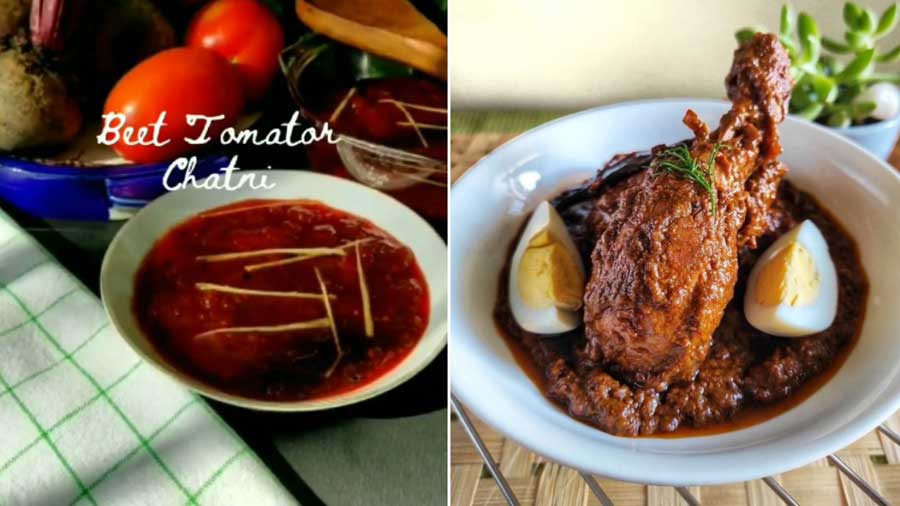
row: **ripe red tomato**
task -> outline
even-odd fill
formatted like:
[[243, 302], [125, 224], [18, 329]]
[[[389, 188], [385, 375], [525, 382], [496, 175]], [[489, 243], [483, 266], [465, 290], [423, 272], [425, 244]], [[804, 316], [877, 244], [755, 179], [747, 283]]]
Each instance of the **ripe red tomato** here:
[[186, 114], [200, 114], [209, 116], [226, 115], [225, 119], [213, 123], [207, 134], [214, 139], [223, 129], [235, 123], [243, 107], [243, 98], [239, 81], [232, 67], [216, 53], [202, 48], [173, 48], [156, 54], [140, 63], [119, 80], [107, 98], [103, 113], [124, 113], [126, 118], [122, 130], [129, 126], [135, 128], [147, 127], [156, 122], [161, 112], [166, 111], [165, 126], [161, 129], [160, 140], [170, 139], [166, 146], [128, 146], [122, 139], [112, 147], [127, 160], [139, 163], [150, 163], [170, 160], [198, 147], [187, 143], [184, 137], [197, 138], [202, 134], [205, 121], [199, 121], [193, 126], [187, 124]]
[[259, 100], [266, 92], [278, 68], [278, 56], [284, 45], [284, 35], [280, 23], [270, 10], [256, 0], [214, 0], [199, 11], [192, 21], [187, 33], [186, 44], [191, 47], [203, 47], [213, 50], [235, 65], [243, 87], [246, 99], [250, 102]]

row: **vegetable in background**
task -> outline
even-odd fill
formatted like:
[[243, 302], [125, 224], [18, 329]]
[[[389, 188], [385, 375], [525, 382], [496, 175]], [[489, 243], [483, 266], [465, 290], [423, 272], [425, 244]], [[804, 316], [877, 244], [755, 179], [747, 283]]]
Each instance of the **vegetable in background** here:
[[0, 0], [0, 38], [13, 35], [18, 31], [18, 29], [25, 26], [29, 11], [30, 0]]
[[[892, 4], [878, 17], [872, 10], [863, 8], [851, 2], [846, 2], [843, 9], [843, 17], [846, 27], [843, 42], [820, 35], [817, 23], [809, 14], [802, 12], [796, 18], [788, 5], [783, 6], [780, 17], [779, 38], [791, 57], [792, 65], [791, 71], [795, 81], [790, 104], [791, 113], [835, 127], [842, 127], [862, 122], [871, 116], [876, 107], [875, 103], [860, 96], [873, 84], [883, 82], [900, 83], [900, 74], [875, 73], [876, 64], [900, 61], [900, 45], [886, 52], [880, 52], [875, 43], [896, 28], [898, 20], [898, 4]], [[742, 43], [759, 30], [755, 28], [743, 28], [736, 33], [737, 40]], [[844, 63], [838, 59], [838, 55], [846, 55]]]
[[90, 37], [85, 37], [92, 45], [81, 59], [84, 69], [91, 69], [85, 77], [89, 79], [88, 85], [91, 91], [99, 92], [98, 107], [116, 81], [135, 65], [147, 57], [176, 45], [177, 37], [174, 28], [150, 0], [98, 0], [104, 2], [96, 8], [100, 24], [83, 24], [82, 30], [90, 30]]
[[[0, 0], [0, 151], [13, 151], [62, 145], [72, 140], [82, 128], [82, 115], [95, 117], [110, 87], [132, 66], [149, 55], [174, 44], [176, 40], [174, 29], [149, 0]], [[30, 19], [21, 19], [22, 8], [27, 12], [29, 3], [31, 7]]]
[[17, 35], [0, 40], [0, 152], [56, 145], [70, 141], [80, 130], [82, 123], [82, 113], [78, 103], [71, 95], [71, 85], [58, 69], [58, 56], [63, 47], [62, 0], [34, 0], [30, 17], [30, 41], [23, 31]]
[[148, 126], [157, 121], [161, 112], [167, 112], [162, 137], [171, 141], [165, 146], [129, 146], [121, 141], [112, 147], [124, 158], [136, 163], [151, 163], [171, 160], [196, 148], [184, 141], [184, 137], [199, 137], [204, 125], [203, 120], [192, 126], [187, 124], [185, 114], [225, 115], [226, 119], [214, 123], [208, 134], [214, 138], [226, 127], [234, 125], [243, 107], [244, 101], [240, 83], [230, 63], [209, 49], [181, 47], [163, 51], [142, 62], [124, 76], [113, 89], [106, 102], [104, 113], [116, 112], [127, 114], [126, 125], [136, 128]]
[[202, 47], [215, 51], [234, 65], [239, 77], [247, 102], [255, 102], [263, 97], [278, 69], [278, 56], [284, 46], [284, 37], [282, 27], [273, 13], [265, 6], [256, 0], [214, 0], [203, 8], [193, 19], [187, 33], [186, 44], [191, 47]]

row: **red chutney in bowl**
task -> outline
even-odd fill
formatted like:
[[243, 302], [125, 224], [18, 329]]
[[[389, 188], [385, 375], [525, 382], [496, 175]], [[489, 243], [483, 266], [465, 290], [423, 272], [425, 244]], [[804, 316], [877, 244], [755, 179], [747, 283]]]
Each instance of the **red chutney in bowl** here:
[[322, 398], [350, 391], [377, 380], [400, 363], [414, 349], [428, 325], [430, 304], [427, 283], [410, 249], [367, 220], [314, 201], [250, 200], [200, 213], [170, 230], [154, 245], [137, 274], [133, 309], [141, 328], [163, 356], [176, 367], [209, 384], [236, 395], [271, 401], [292, 401]]
[[[418, 77], [403, 77], [360, 81], [353, 88], [338, 90], [323, 102], [329, 106], [313, 114], [319, 122], [328, 122], [335, 132], [414, 153], [440, 161], [446, 161], [448, 156], [447, 113], [447, 92], [446, 83]], [[403, 189], [384, 190], [432, 222], [445, 222], [447, 218], [447, 173], [430, 174], [430, 183], [419, 183]], [[309, 146], [308, 154], [314, 167], [340, 177], [355, 179], [343, 165], [334, 145], [320, 142]], [[419, 129], [412, 127], [411, 117]]]

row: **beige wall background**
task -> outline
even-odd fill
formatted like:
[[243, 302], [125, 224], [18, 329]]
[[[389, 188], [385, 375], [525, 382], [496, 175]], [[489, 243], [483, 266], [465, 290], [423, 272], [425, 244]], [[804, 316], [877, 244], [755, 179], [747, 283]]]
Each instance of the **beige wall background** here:
[[[724, 97], [724, 81], [736, 43], [732, 33], [742, 26], [761, 25], [775, 32], [782, 1], [755, 0], [451, 0], [450, 5], [450, 63], [453, 109], [569, 109], [648, 97]], [[806, 11], [815, 17], [822, 33], [843, 40], [842, 1], [824, 0], [799, 0], [791, 3], [796, 12]], [[890, 0], [863, 0], [858, 3], [880, 13], [891, 4]], [[900, 42], [900, 26], [878, 46], [885, 51]]]

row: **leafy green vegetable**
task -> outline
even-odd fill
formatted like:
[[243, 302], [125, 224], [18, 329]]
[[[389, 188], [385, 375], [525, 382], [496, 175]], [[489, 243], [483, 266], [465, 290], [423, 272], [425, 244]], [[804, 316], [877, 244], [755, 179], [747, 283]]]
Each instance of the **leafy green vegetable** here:
[[742, 44], [751, 40], [756, 33], [764, 31], [765, 30], [760, 28], [754, 27], [747, 27], [741, 29], [736, 32], [735, 36], [739, 43]]
[[900, 44], [889, 51], [881, 54], [877, 56], [877, 61], [883, 63], [896, 62], [900, 57]]
[[870, 72], [873, 68], [872, 64], [875, 56], [875, 49], [871, 48], [857, 53], [855, 58], [839, 73], [833, 77], [839, 83], [844, 83], [851, 82], [862, 76], [865, 72]]
[[863, 10], [858, 6], [849, 2], [845, 4], [843, 10], [843, 18], [845, 22], [849, 27], [853, 28], [857, 26], [857, 21]]
[[794, 30], [793, 25], [793, 13], [789, 5], [784, 5], [781, 11], [780, 16], [780, 21], [779, 32], [783, 34], [791, 33]]
[[[782, 7], [779, 18], [779, 38], [792, 60], [791, 72], [795, 82], [790, 104], [790, 112], [811, 120], [834, 126], [846, 126], [864, 121], [874, 109], [875, 105], [869, 102], [855, 103], [854, 99], [873, 84], [880, 82], [900, 83], [900, 74], [875, 73], [876, 64], [900, 61], [900, 45], [882, 53], [875, 45], [895, 28], [900, 20], [900, 8], [897, 3], [891, 4], [879, 17], [870, 9], [864, 8], [852, 2], [845, 2], [842, 13], [846, 29], [842, 41], [820, 34], [817, 23], [809, 14], [801, 12], [796, 16], [788, 4]], [[753, 26], [737, 30], [735, 36], [739, 43], [749, 40], [754, 34], [765, 30]], [[846, 55], [843, 62], [838, 59], [838, 55]]]
[[898, 4], [893, 4], [887, 8], [880, 18], [875, 34], [877, 36], [882, 36], [893, 30], [897, 23], [898, 19]]
[[852, 48], [848, 45], [834, 40], [828, 37], [822, 37], [822, 44], [824, 48], [832, 52], [839, 54], [844, 54], [852, 52]]

